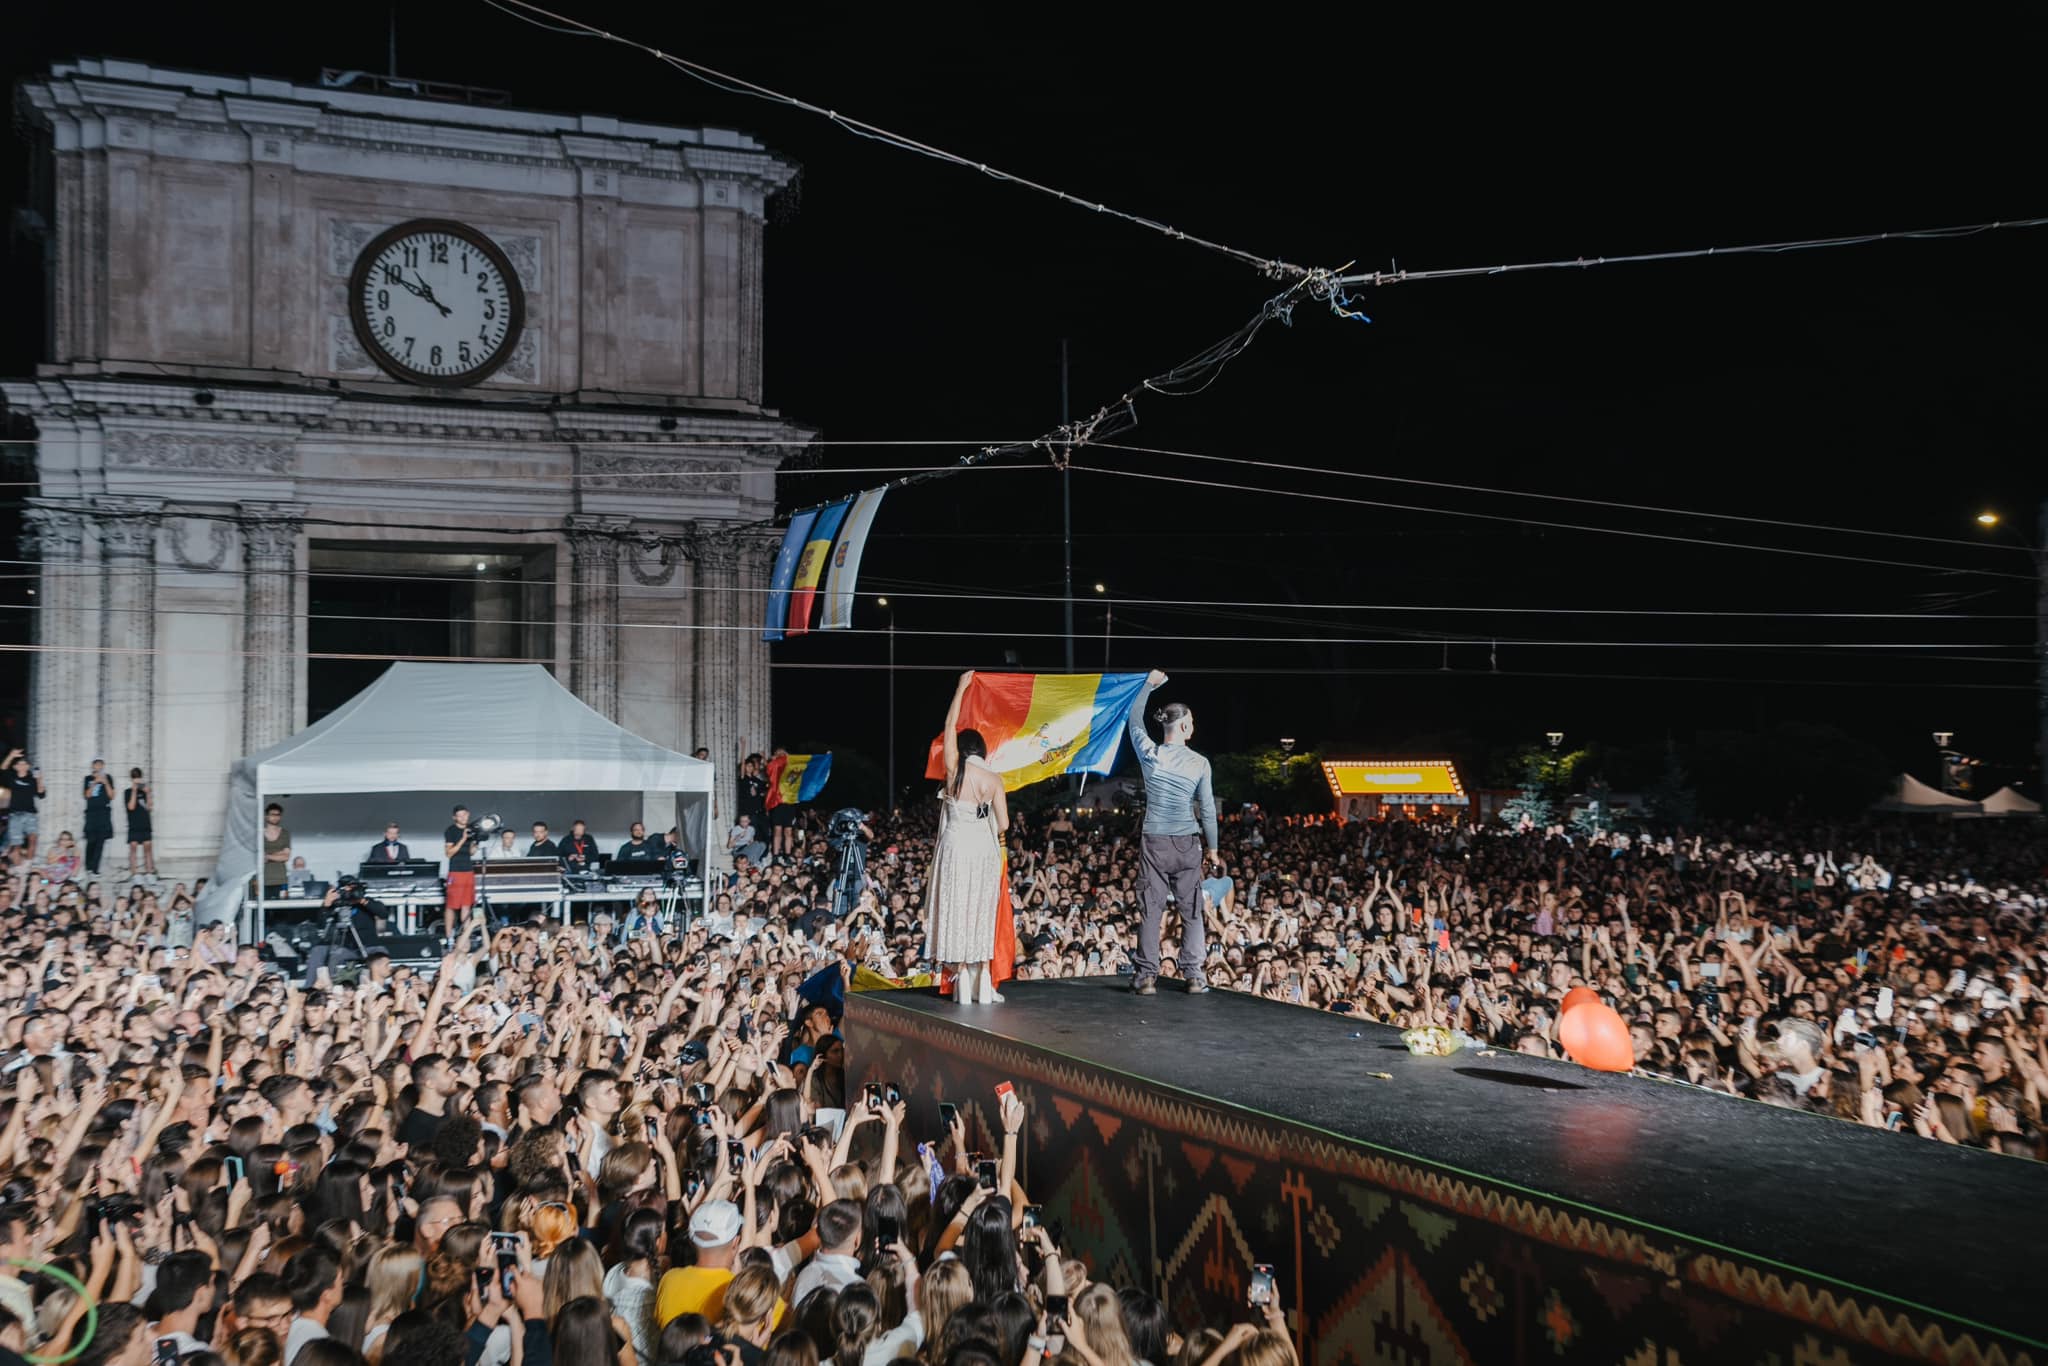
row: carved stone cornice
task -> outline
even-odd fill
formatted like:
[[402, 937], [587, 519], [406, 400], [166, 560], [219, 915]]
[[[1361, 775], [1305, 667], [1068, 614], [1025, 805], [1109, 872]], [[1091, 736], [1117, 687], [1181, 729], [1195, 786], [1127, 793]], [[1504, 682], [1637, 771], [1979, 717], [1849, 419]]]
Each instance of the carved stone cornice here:
[[578, 449], [578, 465], [586, 477], [586, 489], [637, 489], [680, 495], [735, 497], [742, 494], [745, 471], [727, 464], [705, 465], [688, 456], [678, 456], [673, 451], [658, 455], [638, 455], [603, 449]]
[[106, 439], [106, 455], [109, 466], [142, 469], [252, 473], [280, 475], [290, 472], [293, 464], [293, 443], [284, 437], [215, 435], [203, 432], [150, 432], [122, 429], [110, 432]]

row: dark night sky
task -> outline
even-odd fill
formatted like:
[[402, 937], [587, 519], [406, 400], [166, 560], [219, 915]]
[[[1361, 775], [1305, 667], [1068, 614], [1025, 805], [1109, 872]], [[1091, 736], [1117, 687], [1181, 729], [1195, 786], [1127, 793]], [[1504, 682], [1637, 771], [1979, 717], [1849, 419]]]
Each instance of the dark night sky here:
[[[1982, 32], [1857, 54], [1787, 35], [1402, 33], [1397, 41], [1311, 40], [1299, 24], [1106, 28], [1097, 10], [893, 32], [865, 14], [642, 17], [643, 6], [570, 4], [578, 16], [984, 161], [1256, 252], [1314, 264], [1461, 266], [2007, 219], [2048, 212], [2034, 159], [2032, 77], [2016, 65], [2039, 36]], [[1724, 514], [1682, 517], [1095, 450], [1081, 464], [1494, 514], [2025, 574], [2040, 499], [2048, 229], [1797, 254], [1397, 286], [1364, 295], [1369, 326], [1302, 304], [1196, 398], [1144, 400], [1129, 444]], [[1279, 737], [1376, 742], [1457, 728], [1494, 741], [1561, 728], [1577, 739], [1637, 740], [1792, 719], [1838, 722], [1924, 770], [1930, 728], [2006, 763], [2030, 761], [2035, 713], [2029, 652], [2034, 630], [2027, 580], [1837, 562], [1075, 473], [1076, 585], [1109, 584], [1113, 597], [1372, 604], [1382, 610], [1116, 608], [1112, 664], [1174, 671], [1218, 749]], [[480, 3], [450, 1], [400, 18], [402, 74], [507, 88], [521, 105], [746, 128], [804, 164], [800, 202], [767, 239], [769, 401], [836, 441], [1031, 438], [1058, 420], [1058, 343], [1069, 338], [1077, 415], [1233, 331], [1277, 288], [1236, 262], [850, 135], [812, 116], [716, 91], [620, 47], [540, 32]], [[892, 591], [901, 631], [899, 651], [899, 747], [905, 761], [938, 726], [953, 669], [1059, 665], [1059, 606], [905, 599], [904, 591], [1060, 592], [1059, 478], [1032, 472], [972, 473], [891, 496], [869, 555], [865, 600]], [[331, 9], [300, 31], [157, 6], [56, 10], [9, 26], [8, 79], [71, 55], [103, 55], [312, 80], [321, 66], [384, 68], [384, 7]], [[784, 733], [879, 752], [884, 725], [881, 635], [778, 645], [780, 669], [776, 703]], [[2019, 619], [1942, 622], [1391, 611], [1385, 605], [2007, 614]], [[9, 261], [5, 372], [26, 371], [39, 333], [18, 247]], [[1774, 642], [1772, 650], [1500, 644], [1441, 645], [1441, 634], [1568, 641]], [[1961, 539], [1953, 546], [1746, 524], [1727, 514]], [[826, 467], [936, 462], [939, 452], [833, 447]], [[808, 503], [873, 481], [823, 473], [785, 480], [785, 502]], [[1407, 645], [1258, 644], [1172, 637], [1418, 636]], [[1102, 606], [1078, 609], [1081, 666], [1102, 660]], [[1952, 642], [1940, 660], [1817, 644]], [[19, 199], [23, 161], [9, 148], [4, 192]], [[1993, 537], [1971, 522], [1987, 506], [2010, 519]]]

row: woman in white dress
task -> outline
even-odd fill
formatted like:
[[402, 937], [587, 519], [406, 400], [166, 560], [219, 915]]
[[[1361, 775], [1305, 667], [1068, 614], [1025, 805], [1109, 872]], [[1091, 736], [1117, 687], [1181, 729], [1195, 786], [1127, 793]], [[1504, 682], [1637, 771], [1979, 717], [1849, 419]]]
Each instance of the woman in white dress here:
[[1005, 999], [995, 991], [989, 963], [994, 951], [1002, 868], [1002, 841], [1008, 825], [1006, 794], [1001, 778], [988, 762], [985, 742], [977, 730], [957, 728], [962, 701], [973, 674], [962, 674], [947, 715], [942, 741], [945, 775], [939, 830], [928, 883], [928, 954], [935, 965], [955, 971], [955, 998], [963, 1004], [998, 1003]]

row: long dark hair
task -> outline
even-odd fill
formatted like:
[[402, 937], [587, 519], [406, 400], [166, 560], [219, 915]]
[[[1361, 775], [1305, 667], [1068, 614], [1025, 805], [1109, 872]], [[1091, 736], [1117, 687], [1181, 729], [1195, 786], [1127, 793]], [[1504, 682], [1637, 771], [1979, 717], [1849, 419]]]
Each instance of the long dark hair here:
[[955, 769], [952, 794], [956, 799], [959, 795], [966, 767], [966, 759], [970, 757], [986, 758], [988, 752], [984, 738], [978, 730], [965, 727], [956, 733], [956, 746], [960, 761]]
[[969, 1271], [977, 1301], [990, 1305], [1018, 1288], [1017, 1245], [1011, 1226], [1012, 1204], [1006, 1196], [993, 1196], [978, 1206], [970, 1216], [958, 1246], [959, 1257]]

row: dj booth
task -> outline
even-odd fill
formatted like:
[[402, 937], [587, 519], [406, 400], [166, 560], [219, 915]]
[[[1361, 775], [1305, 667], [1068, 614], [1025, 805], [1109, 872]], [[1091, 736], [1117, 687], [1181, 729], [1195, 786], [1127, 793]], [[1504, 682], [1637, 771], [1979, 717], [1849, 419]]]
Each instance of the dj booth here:
[[[706, 888], [698, 865], [672, 871], [662, 860], [600, 859], [588, 872], [570, 872], [554, 857], [501, 859], [480, 863], [477, 870], [477, 900], [500, 920], [523, 918], [515, 909], [538, 907], [564, 924], [573, 920], [575, 907], [611, 902], [633, 903], [647, 889], [656, 891], [660, 922], [666, 931], [687, 927], [691, 902], [702, 910]], [[395, 913], [395, 931], [407, 935], [436, 931], [439, 910], [445, 905], [445, 885], [438, 862], [427, 860], [360, 864], [352, 879], [338, 873], [336, 882], [351, 880], [363, 886], [363, 896]], [[242, 932], [246, 943], [265, 939], [274, 913], [302, 927], [307, 920], [324, 921], [328, 910], [322, 903], [332, 883], [308, 882], [300, 894], [244, 900]]]

